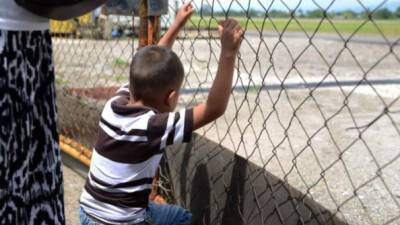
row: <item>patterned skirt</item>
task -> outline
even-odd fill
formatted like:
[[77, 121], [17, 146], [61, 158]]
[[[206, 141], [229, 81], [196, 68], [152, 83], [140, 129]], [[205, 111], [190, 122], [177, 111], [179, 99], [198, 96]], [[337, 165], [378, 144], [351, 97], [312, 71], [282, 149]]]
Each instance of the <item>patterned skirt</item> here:
[[63, 186], [60, 155], [56, 122], [57, 116], [55, 97], [54, 72], [52, 60], [52, 54], [51, 39], [48, 31], [8, 31], [0, 30], [0, 225], [29, 225], [65, 224], [63, 194]]

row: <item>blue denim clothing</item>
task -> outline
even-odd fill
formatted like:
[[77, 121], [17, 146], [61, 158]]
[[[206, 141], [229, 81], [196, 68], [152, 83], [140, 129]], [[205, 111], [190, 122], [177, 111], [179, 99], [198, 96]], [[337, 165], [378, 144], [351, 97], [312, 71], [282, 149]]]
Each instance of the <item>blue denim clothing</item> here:
[[[144, 222], [133, 224], [136, 225], [190, 225], [192, 218], [192, 214], [188, 211], [178, 206], [174, 205], [163, 205], [150, 202], [147, 208], [146, 213], [146, 217]], [[80, 217], [81, 225], [103, 225], [103, 224], [92, 220], [81, 207], [80, 209]]]

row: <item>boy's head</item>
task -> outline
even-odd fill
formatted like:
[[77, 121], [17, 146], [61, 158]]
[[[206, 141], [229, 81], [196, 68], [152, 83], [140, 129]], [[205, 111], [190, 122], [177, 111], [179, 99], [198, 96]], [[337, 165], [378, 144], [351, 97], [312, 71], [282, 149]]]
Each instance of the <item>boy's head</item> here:
[[136, 53], [132, 60], [130, 71], [130, 81], [129, 88], [134, 101], [140, 101], [161, 111], [171, 111], [175, 108], [179, 96], [179, 92], [184, 76], [184, 70], [181, 62], [179, 58], [172, 50], [153, 45], [142, 48]]

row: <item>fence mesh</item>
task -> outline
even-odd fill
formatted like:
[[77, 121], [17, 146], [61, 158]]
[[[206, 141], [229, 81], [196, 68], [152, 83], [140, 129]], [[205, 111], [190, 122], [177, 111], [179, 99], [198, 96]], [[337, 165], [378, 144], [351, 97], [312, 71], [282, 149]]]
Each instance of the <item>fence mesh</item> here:
[[[400, 44], [399, 19], [387, 21], [375, 19], [375, 15], [383, 8], [392, 5], [392, 1], [352, 1], [360, 10], [362, 16], [349, 20], [332, 16], [332, 12], [341, 1], [302, 1], [272, 0], [266, 1], [202, 0], [193, 2], [197, 12], [189, 22], [174, 46], [174, 51], [181, 57], [186, 73], [179, 107], [189, 106], [205, 100], [217, 70], [220, 47], [216, 25], [218, 20], [233, 16], [239, 19], [246, 32], [236, 64], [234, 83], [227, 112], [223, 117], [197, 132], [201, 138], [195, 138], [192, 144], [193, 150], [186, 157], [196, 159], [197, 149], [208, 148], [206, 157], [192, 162], [193, 166], [185, 174], [189, 176], [202, 171], [207, 162], [228, 149], [235, 157], [239, 156], [259, 169], [273, 175], [279, 182], [289, 186], [297, 192], [287, 191], [288, 197], [279, 203], [274, 196], [282, 186], [278, 187], [259, 170], [247, 170], [242, 181], [251, 187], [244, 192], [252, 192], [253, 198], [250, 202], [252, 212], [246, 215], [244, 207], [237, 206], [233, 212], [238, 214], [241, 222], [236, 224], [271, 224], [270, 216], [277, 214], [279, 224], [308, 224], [306, 219], [298, 218], [295, 223], [288, 222], [292, 215], [284, 216], [288, 201], [292, 206], [294, 214], [302, 214], [298, 206], [307, 199], [317, 203], [332, 216], [316, 219], [314, 224], [330, 224], [334, 216], [346, 224], [400, 224]], [[79, 141], [90, 148], [96, 137], [99, 114], [106, 100], [121, 85], [128, 82], [129, 64], [138, 44], [133, 27], [137, 26], [138, 19], [131, 16], [102, 15], [94, 22], [83, 18], [63, 23], [52, 23], [56, 79], [58, 90], [60, 130], [62, 134]], [[222, 170], [207, 172], [212, 174], [206, 207], [216, 215], [214, 220], [199, 219], [206, 224], [223, 224], [226, 206], [217, 204], [223, 193], [232, 191], [232, 185], [225, 180], [236, 171]], [[173, 187], [172, 182], [182, 170], [173, 163], [162, 171], [160, 185], [163, 192], [175, 196], [175, 200], [183, 204], [189, 202], [176, 198], [178, 187]], [[313, 7], [320, 11], [321, 18], [307, 19], [302, 15], [304, 7]], [[173, 17], [173, 13], [162, 18], [162, 27], [167, 27]], [[277, 7], [288, 17], [278, 18], [271, 16]], [[264, 205], [256, 197], [264, 194], [263, 189], [270, 194]], [[212, 185], [220, 181], [225, 189], [221, 192], [214, 190]], [[266, 179], [265, 185], [255, 185], [254, 179]], [[167, 158], [173, 162], [179, 153], [175, 152]], [[254, 216], [262, 217], [261, 222], [251, 222]], [[171, 12], [176, 8], [176, 2], [170, 1]], [[236, 197], [227, 201], [240, 205]], [[180, 194], [190, 190], [181, 190], [187, 186], [180, 184]], [[215, 147], [210, 148], [204, 138]], [[230, 165], [236, 161], [222, 162]], [[256, 8], [259, 14], [251, 13]], [[273, 207], [266, 207], [270, 202]]]

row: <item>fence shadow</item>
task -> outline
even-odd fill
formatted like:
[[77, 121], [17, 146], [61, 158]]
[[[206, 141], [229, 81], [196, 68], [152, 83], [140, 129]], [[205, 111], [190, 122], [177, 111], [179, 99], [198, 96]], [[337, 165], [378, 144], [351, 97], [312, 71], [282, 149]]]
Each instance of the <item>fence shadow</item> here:
[[307, 224], [311, 225], [318, 224], [332, 224], [341, 225], [346, 224], [325, 208], [288, 184], [261, 168], [217, 144], [195, 133], [192, 142], [175, 148], [169, 149], [166, 153], [176, 201], [193, 212], [193, 225], [240, 225], [249, 224], [253, 225], [270, 224], [281, 224], [290, 225]]

